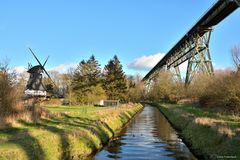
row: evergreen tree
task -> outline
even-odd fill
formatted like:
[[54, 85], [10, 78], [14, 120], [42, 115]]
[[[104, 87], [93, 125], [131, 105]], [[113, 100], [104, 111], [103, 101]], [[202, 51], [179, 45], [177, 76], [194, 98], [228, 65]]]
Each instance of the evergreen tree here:
[[103, 87], [109, 99], [118, 100], [125, 100], [126, 96], [127, 89], [127, 85], [126, 76], [124, 72], [123, 71], [122, 66], [117, 56], [115, 55], [108, 63], [105, 67], [104, 70], [103, 77], [104, 75], [103, 82]]
[[[75, 98], [76, 102], [85, 103], [92, 103], [96, 102], [100, 100], [99, 98], [103, 98], [104, 96], [105, 95], [101, 85], [101, 71], [100, 66], [98, 62], [93, 55], [87, 61], [83, 60], [80, 62], [77, 68], [74, 73], [73, 78], [71, 85], [72, 90], [74, 94], [74, 100]], [[100, 95], [99, 95], [99, 91], [102, 94]], [[95, 97], [97, 98], [92, 98], [90, 97]], [[95, 96], [96, 95], [97, 95], [99, 96]]]
[[100, 65], [96, 59], [95, 59], [94, 55], [92, 55], [87, 62], [88, 68], [89, 69], [87, 75], [90, 87], [91, 86], [95, 86], [100, 83], [101, 79], [101, 70]]

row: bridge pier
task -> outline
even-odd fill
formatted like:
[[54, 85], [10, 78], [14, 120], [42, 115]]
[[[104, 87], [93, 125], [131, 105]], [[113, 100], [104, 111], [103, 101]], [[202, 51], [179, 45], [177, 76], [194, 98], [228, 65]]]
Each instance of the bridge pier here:
[[213, 73], [213, 67], [210, 53], [209, 46], [210, 39], [211, 33], [212, 30], [210, 28], [209, 31], [205, 33], [201, 36], [200, 34], [196, 34], [194, 38], [194, 47], [192, 51], [189, 55], [187, 70], [185, 82], [185, 84], [190, 84], [190, 83], [194, 78], [194, 76], [198, 73], [203, 73], [208, 75], [212, 75]]
[[182, 80], [181, 74], [180, 71], [179, 66], [174, 66], [176, 67], [171, 67], [167, 70], [171, 70], [170, 71], [173, 75], [174, 80], [177, 82], [181, 82]]
[[212, 28], [199, 28], [198, 32], [197, 32], [191, 36], [189, 36], [187, 40], [183, 44], [178, 46], [173, 54], [166, 61], [167, 69], [171, 71], [174, 75], [174, 76], [177, 81], [181, 81], [181, 76], [179, 68], [179, 66], [183, 63], [187, 61], [188, 63], [186, 75], [185, 84], [190, 84], [190, 83], [194, 78], [194, 76], [198, 73], [202, 73], [210, 75], [214, 74], [213, 73], [213, 67], [209, 48], [209, 44], [212, 30]]
[[145, 92], [146, 94], [149, 93], [154, 84], [154, 83], [153, 79], [149, 79], [146, 83], [145, 81]]

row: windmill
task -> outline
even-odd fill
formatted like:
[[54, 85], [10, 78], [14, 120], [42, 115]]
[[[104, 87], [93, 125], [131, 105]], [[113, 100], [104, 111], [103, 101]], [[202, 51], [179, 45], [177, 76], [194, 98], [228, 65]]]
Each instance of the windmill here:
[[30, 64], [28, 64], [28, 71], [27, 71], [30, 75], [29, 79], [26, 86], [25, 95], [33, 97], [38, 97], [45, 96], [47, 95], [46, 90], [42, 82], [42, 75], [44, 72], [55, 86], [56, 86], [54, 82], [51, 78], [49, 74], [48, 73], [45, 68], [44, 68], [49, 58], [49, 55], [43, 64], [42, 66], [41, 62], [40, 62], [37, 57], [31, 49], [29, 48], [30, 51], [38, 63], [40, 65], [33, 66]]

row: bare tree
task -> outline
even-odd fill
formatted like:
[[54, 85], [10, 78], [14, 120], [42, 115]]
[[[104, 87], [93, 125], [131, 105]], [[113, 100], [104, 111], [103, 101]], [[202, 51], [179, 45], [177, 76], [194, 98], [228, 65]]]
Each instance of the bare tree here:
[[240, 72], [240, 46], [234, 46], [231, 50], [232, 59], [235, 66], [238, 72], [239, 70]]
[[9, 60], [7, 59], [0, 61], [0, 115], [1, 117], [5, 117], [10, 115], [14, 113], [15, 109], [14, 108], [16, 105], [17, 101], [15, 89], [14, 85], [15, 79], [15, 74], [10, 72], [9, 65]]

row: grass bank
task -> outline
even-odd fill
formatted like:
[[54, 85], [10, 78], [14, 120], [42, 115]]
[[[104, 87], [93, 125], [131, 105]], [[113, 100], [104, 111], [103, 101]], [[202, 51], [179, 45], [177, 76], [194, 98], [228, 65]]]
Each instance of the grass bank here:
[[19, 121], [10, 127], [0, 129], [0, 159], [29, 159], [40, 160], [47, 159], [51, 160], [58, 159], [82, 159], [99, 149], [125, 124], [139, 111], [142, 109], [142, 105], [138, 104], [129, 104], [118, 107], [105, 107], [83, 106], [71, 106], [45, 107], [57, 116], [50, 118], [43, 118], [37, 123], [32, 123], [24, 121]]
[[228, 115], [223, 115], [209, 111], [196, 107], [190, 105], [176, 104], [168, 104], [156, 103], [152, 105], [157, 106], [160, 110], [167, 118], [178, 131], [180, 135], [183, 139], [188, 145], [195, 154], [201, 159], [240, 159], [240, 117]]

